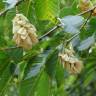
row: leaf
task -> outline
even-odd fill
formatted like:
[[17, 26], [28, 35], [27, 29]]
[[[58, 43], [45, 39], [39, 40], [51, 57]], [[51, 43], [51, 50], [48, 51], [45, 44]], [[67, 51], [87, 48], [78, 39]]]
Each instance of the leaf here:
[[[70, 6], [66, 7], [68, 6], [65, 7], [64, 5], [61, 11], [60, 9], [60, 17], [63, 17], [71, 14], [74, 15], [78, 13], [79, 11], [77, 7], [78, 1], [76, 0], [70, 0], [69, 2], [71, 3]], [[65, 4], [66, 6], [66, 1]]]
[[79, 51], [82, 51], [87, 49], [95, 43], [95, 39], [94, 36], [91, 36], [81, 42], [79, 47], [78, 48]]
[[37, 76], [40, 71], [40, 67], [41, 69], [42, 65], [38, 64], [34, 66], [30, 69], [29, 73], [26, 74], [28, 75], [24, 78], [27, 79]]
[[50, 51], [53, 53], [50, 53], [47, 59], [45, 64], [46, 68], [46, 70], [48, 74], [52, 79], [55, 75], [56, 70], [55, 70], [58, 58], [58, 50], [57, 49], [55, 50], [52, 51], [54, 52]]
[[32, 94], [33, 95], [36, 83], [37, 83], [37, 79], [40, 77], [38, 77], [33, 79], [22, 80], [22, 82], [20, 82], [19, 92], [20, 96], [31, 96], [28, 94]]
[[94, 70], [89, 70], [91, 71], [87, 74], [85, 75], [87, 75], [85, 79], [83, 84], [85, 84], [82, 86], [87, 87], [93, 80], [94, 82], [94, 77], [95, 73]]
[[[19, 90], [20, 94], [19, 92], [20, 96], [29, 96], [33, 95], [34, 96], [33, 94], [35, 94], [35, 91], [37, 87], [39, 81], [42, 75], [42, 73], [45, 71], [42, 70], [35, 78], [31, 78], [24, 80], [21, 81], [20, 84]], [[29, 91], [29, 89], [30, 89], [30, 90]]]
[[17, 63], [19, 60], [20, 62], [21, 57], [22, 59], [23, 54], [23, 50], [20, 48], [16, 48], [18, 49], [8, 50], [7, 49], [7, 53], [9, 57]]
[[7, 54], [5, 53], [7, 52], [1, 51], [0, 52], [0, 70], [1, 74], [0, 72], [1, 75], [2, 73], [7, 65], [9, 65], [6, 63], [9, 63], [9, 58]]
[[[7, 63], [3, 70], [2, 69], [2, 73], [0, 75], [0, 96], [4, 96], [5, 95], [1, 95], [4, 94], [5, 90], [8, 85], [10, 78], [11, 80], [10, 68], [10, 64]], [[8, 64], [8, 65], [7, 66], [7, 64]], [[1, 72], [1, 71], [0, 70], [0, 72]]]
[[21, 81], [23, 81], [21, 80], [25, 77], [24, 76], [25, 69], [27, 65], [26, 61], [21, 61], [18, 65], [15, 71], [16, 74], [17, 72], [18, 76], [18, 80]]
[[64, 25], [64, 31], [67, 32], [72, 33], [70, 34], [77, 33], [81, 30], [79, 30], [81, 25], [83, 24], [84, 20], [85, 19], [81, 16], [67, 16], [62, 19], [61, 20], [61, 21]]
[[55, 17], [58, 17], [59, 15], [59, 0], [35, 0], [35, 6], [36, 14], [39, 20], [51, 20]]
[[47, 72], [43, 72], [38, 82], [38, 84], [36, 90], [36, 95], [39, 96], [49, 96], [50, 88], [50, 84], [48, 74], [45, 73]]
[[26, 68], [25, 72], [26, 72], [25, 80], [28, 79], [32, 78], [37, 76], [41, 70], [41, 69], [44, 65], [47, 57], [48, 56], [48, 52], [43, 52], [45, 53], [40, 54], [37, 56], [32, 58], [32, 56], [30, 61], [29, 59], [29, 61]]
[[96, 22], [96, 18], [95, 17], [91, 17], [93, 18], [90, 18], [90, 22], [88, 22], [86, 26], [82, 29], [80, 35], [80, 39], [83, 40], [93, 35], [96, 31], [96, 25], [95, 27], [96, 23], [95, 20]]
[[3, 51], [0, 51], [0, 60], [5, 59], [7, 58], [7, 54]]
[[62, 85], [63, 83], [64, 85], [64, 70], [61, 64], [58, 62], [56, 68], [56, 77], [57, 85], [58, 87]]

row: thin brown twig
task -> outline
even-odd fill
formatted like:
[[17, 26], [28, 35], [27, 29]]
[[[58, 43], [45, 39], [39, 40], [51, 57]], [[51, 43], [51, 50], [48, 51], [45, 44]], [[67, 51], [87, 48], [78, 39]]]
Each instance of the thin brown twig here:
[[11, 49], [14, 50], [12, 49], [22, 48], [18, 46], [13, 46], [15, 47], [4, 48], [0, 48], [0, 51], [11, 50]]
[[47, 36], [52, 32], [59, 28], [61, 26], [54, 26], [53, 28], [40, 37], [39, 36], [39, 41], [43, 39], [42, 38], [46, 37]]

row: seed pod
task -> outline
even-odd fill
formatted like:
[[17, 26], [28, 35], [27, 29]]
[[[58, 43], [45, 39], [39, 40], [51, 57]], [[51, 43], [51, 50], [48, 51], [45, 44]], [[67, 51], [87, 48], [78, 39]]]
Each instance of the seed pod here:
[[78, 6], [82, 12], [87, 10], [93, 7], [93, 6], [90, 0], [79, 0], [79, 5]]
[[[89, 0], [80, 0], [79, 3], [78, 7], [80, 8], [81, 12], [86, 11], [92, 8], [96, 5], [96, 1], [93, 1], [93, 2]], [[92, 13], [92, 16], [96, 16], [96, 8], [95, 8]]]
[[13, 39], [17, 45], [18, 46], [23, 47], [25, 49], [31, 49], [32, 47], [32, 45], [36, 44], [38, 41], [36, 33], [36, 29], [34, 25], [32, 25], [26, 17], [22, 14], [16, 14], [16, 15], [13, 20], [13, 35], [14, 33]]
[[[67, 71], [71, 74], [76, 74], [80, 73], [83, 67], [82, 61], [80, 61], [77, 57], [73, 56], [75, 55], [71, 53], [74, 53], [69, 51], [72, 51], [67, 49], [67, 52], [66, 49], [64, 53], [59, 53], [59, 57], [61, 62], [63, 65], [66, 70], [67, 68]], [[70, 53], [72, 54], [69, 54]]]

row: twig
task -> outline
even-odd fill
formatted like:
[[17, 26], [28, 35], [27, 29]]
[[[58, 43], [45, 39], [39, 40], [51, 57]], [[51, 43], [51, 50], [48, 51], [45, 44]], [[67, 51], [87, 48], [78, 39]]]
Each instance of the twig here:
[[[90, 10], [90, 14], [84, 23], [81, 27], [80, 30], [83, 28], [84, 28], [84, 27], [87, 23], [90, 18], [91, 18], [92, 14], [92, 11], [94, 10]], [[66, 41], [67, 44], [71, 41], [77, 36], [81, 33], [79, 31], [78, 33], [74, 35], [69, 39]], [[88, 10], [88, 12], [89, 12], [89, 11]]]
[[43, 39], [42, 38], [46, 37], [47, 36], [54, 31], [60, 27], [61, 26], [54, 26], [53, 28], [46, 33], [40, 37], [39, 36], [39, 41]]
[[14, 49], [20, 48], [22, 47], [16, 46], [8, 48], [0, 48], [0, 51], [2, 51]]

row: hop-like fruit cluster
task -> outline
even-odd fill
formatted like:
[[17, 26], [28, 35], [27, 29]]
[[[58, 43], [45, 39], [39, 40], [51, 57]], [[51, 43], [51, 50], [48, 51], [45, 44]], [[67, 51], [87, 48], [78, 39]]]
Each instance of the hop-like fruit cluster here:
[[[93, 5], [94, 5], [91, 0], [79, 0], [79, 4], [78, 7], [80, 8], [81, 12], [86, 11], [94, 7]], [[96, 16], [96, 7], [93, 11], [92, 15], [95, 16]]]
[[36, 29], [34, 25], [32, 25], [26, 17], [22, 14], [16, 14], [16, 15], [13, 20], [13, 31], [14, 37], [13, 35], [13, 40], [16, 42], [17, 46], [22, 47], [25, 49], [31, 49], [32, 47], [32, 45], [36, 44], [38, 41], [36, 33]]
[[79, 7], [81, 11], [85, 11], [91, 8], [92, 6], [92, 2], [91, 4], [90, 0], [80, 0], [79, 3]]
[[80, 61], [75, 55], [74, 57], [74, 52], [71, 50], [66, 49], [64, 53], [59, 53], [59, 57], [62, 64], [63, 64], [64, 68], [66, 68], [68, 72], [72, 74], [76, 74], [80, 73], [83, 67], [82, 61]]

